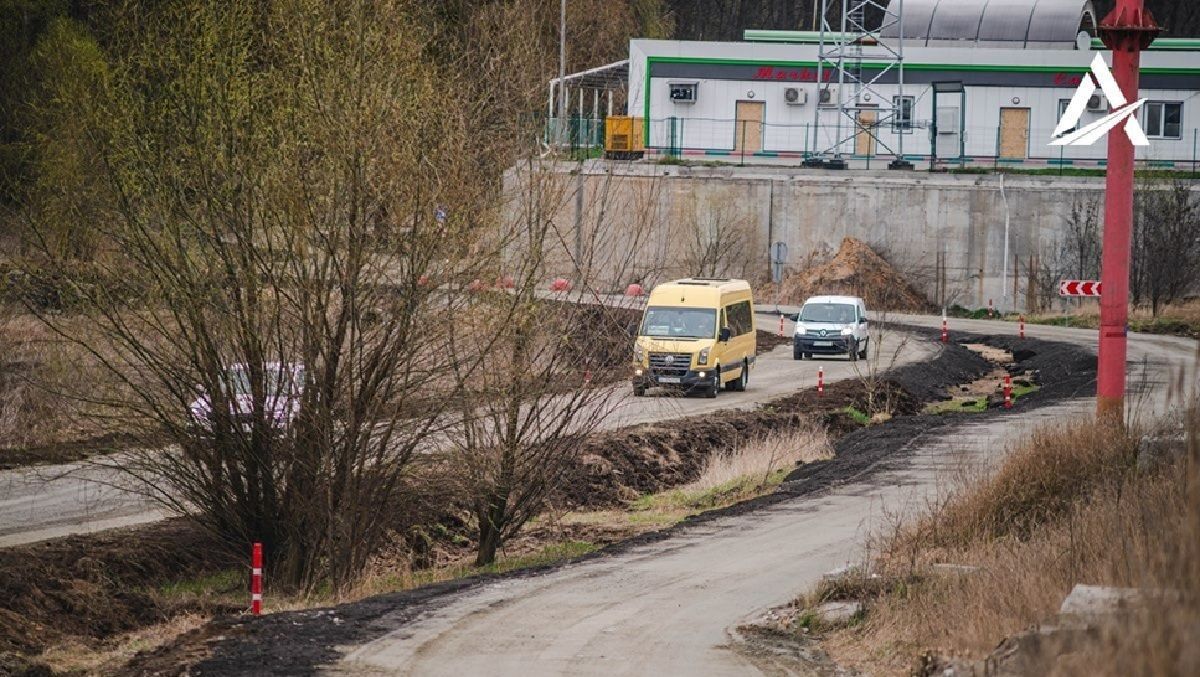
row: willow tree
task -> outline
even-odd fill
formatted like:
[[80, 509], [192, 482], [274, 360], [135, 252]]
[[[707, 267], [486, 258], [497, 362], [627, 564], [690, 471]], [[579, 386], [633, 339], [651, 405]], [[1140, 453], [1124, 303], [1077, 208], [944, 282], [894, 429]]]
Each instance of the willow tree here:
[[[455, 387], [444, 357], [449, 333], [431, 280], [447, 274], [469, 274], [470, 261], [458, 260], [482, 203], [464, 133], [464, 117], [444, 108], [445, 73], [429, 63], [423, 2], [396, 0], [173, 2], [123, 15], [110, 65], [73, 105], [88, 130], [84, 150], [100, 169], [103, 189], [68, 210], [57, 204], [56, 218], [74, 218], [94, 229], [100, 246], [88, 265], [66, 268], [48, 239], [28, 266], [32, 275], [66, 281], [89, 323], [44, 319], [86, 349], [92, 360], [79, 366], [115, 377], [121, 388], [84, 394], [103, 406], [114, 426], [175, 442], [172, 448], [117, 456], [119, 468], [139, 478], [145, 491], [217, 532], [233, 547], [262, 540], [275, 583], [299, 588], [344, 587], [362, 570], [403, 507], [412, 463], [438, 425], [437, 407]], [[304, 368], [292, 386], [274, 385], [282, 366]], [[284, 391], [299, 407], [281, 421], [276, 399]], [[54, 232], [30, 209], [33, 233]]]

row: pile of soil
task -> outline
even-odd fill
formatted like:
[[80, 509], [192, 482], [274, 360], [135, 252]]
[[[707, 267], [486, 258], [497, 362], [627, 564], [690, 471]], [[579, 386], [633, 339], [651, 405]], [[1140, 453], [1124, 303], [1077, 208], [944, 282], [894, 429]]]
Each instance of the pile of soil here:
[[778, 290], [772, 289], [762, 291], [763, 298], [770, 298], [778, 291], [781, 304], [800, 304], [810, 297], [820, 295], [849, 295], [863, 298], [871, 310], [923, 311], [930, 307], [928, 300], [919, 292], [889, 263], [869, 246], [860, 240], [846, 236], [832, 259], [821, 263], [815, 263], [789, 275]]
[[[204, 532], [184, 520], [173, 520], [146, 527], [113, 530], [0, 550], [0, 673], [53, 645], [70, 638], [89, 643], [159, 622], [185, 609], [165, 609], [152, 591], [163, 584], [230, 568], [238, 563]], [[234, 610], [208, 609], [223, 612]]]

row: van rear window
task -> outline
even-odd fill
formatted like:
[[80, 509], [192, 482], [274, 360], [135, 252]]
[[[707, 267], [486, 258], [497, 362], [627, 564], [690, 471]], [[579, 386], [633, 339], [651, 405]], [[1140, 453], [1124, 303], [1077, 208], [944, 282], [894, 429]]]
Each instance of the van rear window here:
[[669, 338], [695, 339], [714, 338], [716, 334], [716, 323], [717, 312], [713, 309], [662, 307], [649, 307], [646, 311], [640, 332], [642, 336]]

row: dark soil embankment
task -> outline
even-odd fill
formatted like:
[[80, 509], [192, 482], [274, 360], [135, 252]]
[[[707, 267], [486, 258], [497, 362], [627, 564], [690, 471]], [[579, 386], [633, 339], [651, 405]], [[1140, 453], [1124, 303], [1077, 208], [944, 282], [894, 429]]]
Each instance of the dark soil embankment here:
[[[99, 640], [162, 621], [185, 609], [161, 607], [161, 600], [151, 592], [157, 587], [178, 580], [226, 569], [237, 564], [210, 538], [181, 519], [145, 527], [113, 530], [91, 535], [74, 536], [31, 545], [0, 549], [0, 674], [5, 673], [5, 653], [11, 671], [13, 654], [29, 656], [65, 639]], [[234, 609], [208, 609], [226, 613]]]

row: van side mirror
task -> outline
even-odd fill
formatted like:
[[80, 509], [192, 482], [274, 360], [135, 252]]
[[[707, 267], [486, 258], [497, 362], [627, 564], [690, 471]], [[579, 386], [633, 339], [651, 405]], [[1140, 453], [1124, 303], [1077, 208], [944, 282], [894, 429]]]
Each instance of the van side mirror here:
[[720, 331], [719, 335], [719, 339], [721, 342], [725, 342], [729, 341], [732, 336], [731, 328], [727, 327], [723, 327]]
[[859, 319], [859, 323], [862, 324], [866, 324], [868, 320], [867, 319], [866, 317], [863, 317]]

